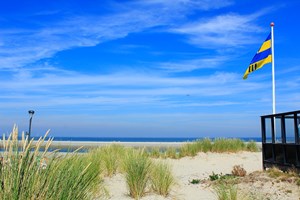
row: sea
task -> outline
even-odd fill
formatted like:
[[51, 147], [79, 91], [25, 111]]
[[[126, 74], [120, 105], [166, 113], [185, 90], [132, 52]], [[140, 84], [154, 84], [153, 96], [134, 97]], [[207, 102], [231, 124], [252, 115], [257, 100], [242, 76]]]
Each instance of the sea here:
[[[95, 142], [183, 142], [199, 140], [205, 138], [197, 137], [54, 137], [54, 141], [76, 141]], [[240, 139], [246, 142], [250, 141], [261, 142], [261, 137], [238, 137], [240, 138], [235, 137], [235, 139]], [[209, 138], [213, 140], [217, 138]], [[225, 138], [229, 139], [231, 138], [227, 137]], [[34, 138], [37, 139], [37, 137]]]

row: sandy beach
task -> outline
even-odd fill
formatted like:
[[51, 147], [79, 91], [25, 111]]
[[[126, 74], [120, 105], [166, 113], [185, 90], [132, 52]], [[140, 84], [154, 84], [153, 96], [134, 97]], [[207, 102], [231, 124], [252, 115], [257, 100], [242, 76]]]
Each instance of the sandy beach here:
[[[239, 184], [238, 187], [243, 190], [247, 197], [246, 199], [277, 199], [298, 200], [300, 195], [298, 187], [294, 184], [284, 183], [269, 179], [260, 174], [262, 171], [262, 159], [261, 152], [242, 152], [238, 153], [200, 153], [195, 157], [185, 157], [177, 160], [173, 159], [167, 159], [162, 161], [168, 162], [172, 167], [172, 170], [176, 180], [176, 184], [172, 189], [168, 197], [163, 197], [150, 192], [141, 199], [146, 200], [168, 200], [172, 199], [185, 200], [213, 200], [218, 198], [212, 187], [209, 183], [192, 184], [189, 182], [194, 179], [207, 180], [212, 173], [230, 174], [234, 165], [241, 165], [246, 170], [250, 177], [245, 177], [247, 180], [254, 176], [256, 180]], [[110, 178], [106, 177], [104, 183], [109, 193], [108, 199], [114, 200], [127, 199], [133, 199], [128, 196], [128, 191], [126, 187], [124, 175], [120, 174], [117, 174]], [[254, 175], [250, 174], [254, 172]]]

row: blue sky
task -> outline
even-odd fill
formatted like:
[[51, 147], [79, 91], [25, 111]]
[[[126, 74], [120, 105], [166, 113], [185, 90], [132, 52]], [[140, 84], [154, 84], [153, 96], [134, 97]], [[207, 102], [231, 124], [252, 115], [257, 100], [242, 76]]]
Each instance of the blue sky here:
[[52, 136], [130, 137], [245, 137], [260, 136], [260, 116], [272, 113], [271, 63], [261, 69], [249, 75], [246, 81], [242, 77], [252, 58], [270, 31], [270, 22], [274, 21], [277, 113], [300, 109], [300, 61], [300, 46], [298, 22], [300, 5], [299, 1], [257, 1], [205, 0], [201, 1], [185, 0], [102, 1], [32, 1], [19, 1], [13, 0], [0, 2], [0, 125], [2, 133], [9, 133], [15, 122], [19, 127], [20, 131], [27, 130], [29, 118], [27, 111], [31, 109], [36, 111], [33, 120], [33, 135], [42, 135], [50, 128]]

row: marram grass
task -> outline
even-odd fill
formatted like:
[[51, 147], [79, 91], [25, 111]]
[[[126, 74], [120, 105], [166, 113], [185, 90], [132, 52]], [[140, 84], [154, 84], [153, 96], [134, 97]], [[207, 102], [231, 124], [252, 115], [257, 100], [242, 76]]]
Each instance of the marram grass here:
[[[62, 199], [90, 199], [94, 193], [95, 189], [99, 184], [100, 179], [99, 175], [100, 167], [92, 163], [92, 161], [88, 155], [67, 154], [67, 156], [59, 158], [57, 154], [52, 155], [48, 150], [51, 145], [52, 139], [45, 141], [46, 135], [33, 144], [33, 140], [29, 141], [24, 137], [24, 132], [22, 135], [22, 140], [18, 142], [18, 129], [15, 125], [8, 139], [3, 138], [2, 144], [3, 150], [0, 155], [1, 156], [0, 169], [0, 198], [4, 200], [35, 199], [47, 199], [51, 200]], [[42, 146], [44, 150], [40, 152]]]
[[230, 184], [220, 183], [214, 186], [215, 194], [217, 195], [217, 199], [220, 200], [238, 200], [238, 190], [236, 185]]
[[120, 145], [114, 144], [111, 145], [102, 147], [98, 149], [98, 155], [101, 160], [101, 164], [105, 170], [105, 175], [110, 177], [117, 173], [118, 170], [122, 170], [120, 168], [122, 161], [123, 158], [125, 154], [125, 147]]
[[160, 162], [156, 162], [158, 163], [154, 163], [151, 169], [151, 175], [150, 179], [151, 183], [151, 187], [155, 193], [166, 197], [169, 193], [173, 184], [174, 184], [174, 178], [172, 174], [170, 166], [166, 163]]
[[143, 150], [136, 150], [132, 149], [132, 150], [127, 151], [127, 155], [125, 156], [124, 163], [123, 165], [126, 179], [126, 183], [129, 190], [129, 195], [135, 199], [138, 199], [145, 195], [147, 185], [149, 180], [151, 169], [152, 164], [150, 159], [147, 154], [145, 154]]

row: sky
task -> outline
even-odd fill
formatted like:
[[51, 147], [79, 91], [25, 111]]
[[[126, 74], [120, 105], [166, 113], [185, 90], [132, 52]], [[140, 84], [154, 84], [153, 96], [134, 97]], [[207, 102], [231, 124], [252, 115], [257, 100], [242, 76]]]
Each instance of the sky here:
[[271, 1], [245, 0], [241, 1], [225, 0], [181, 0], [105, 1], [61, 0], [63, 1], [11, 0], [0, 2], [0, 133], [9, 134], [14, 124], [18, 125], [20, 132], [28, 130], [29, 119], [28, 110], [35, 110], [32, 122], [32, 136], [41, 136], [50, 128], [50, 136], [79, 137], [260, 137], [260, 116], [272, 113], [272, 87], [271, 64], [267, 64], [262, 68], [250, 74], [247, 80], [241, 79], [254, 55], [270, 32], [270, 23], [274, 22], [276, 101], [276, 113], [299, 110], [300, 106], [300, 30], [298, 25], [300, 2], [296, 0], [284, 1], [275, 0]]

